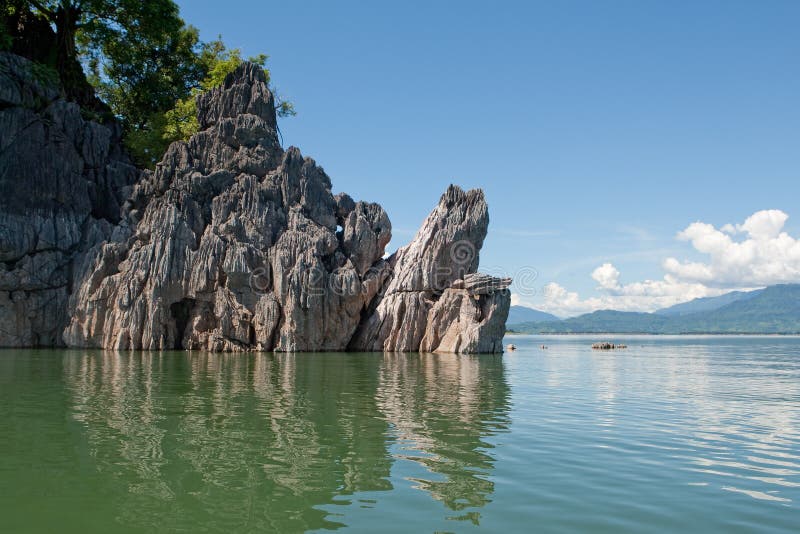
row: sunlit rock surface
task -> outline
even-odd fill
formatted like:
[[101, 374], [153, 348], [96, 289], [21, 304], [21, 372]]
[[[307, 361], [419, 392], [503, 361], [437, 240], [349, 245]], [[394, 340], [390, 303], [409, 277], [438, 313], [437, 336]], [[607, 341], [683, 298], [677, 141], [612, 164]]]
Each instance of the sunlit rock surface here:
[[510, 303], [509, 280], [493, 278], [487, 275], [475, 276], [479, 261], [479, 253], [488, 229], [488, 208], [481, 190], [465, 192], [456, 186], [450, 186], [435, 209], [428, 216], [410, 244], [400, 249], [389, 261], [392, 271], [388, 284], [373, 303], [350, 346], [353, 350], [456, 352], [502, 352], [502, 340]]
[[125, 238], [104, 245], [88, 267], [74, 297], [72, 319], [64, 337], [70, 345], [126, 349], [200, 349], [216, 351], [260, 350], [343, 350], [359, 324], [362, 310], [377, 292], [384, 274], [381, 258], [392, 234], [389, 219], [380, 206], [332, 196], [330, 179], [312, 159], [303, 157], [297, 148], [282, 150], [278, 139], [273, 98], [261, 69], [245, 63], [219, 87], [198, 99], [198, 116], [203, 130], [188, 141], [172, 144], [154, 173], [146, 173], [127, 206], [129, 224]]
[[[488, 224], [488, 209], [482, 192], [450, 187], [410, 244], [386, 259], [384, 251], [391, 238], [391, 222], [379, 204], [355, 201], [345, 193], [334, 195], [328, 175], [295, 147], [283, 150], [278, 139], [274, 101], [261, 68], [245, 63], [227, 78], [224, 85], [198, 98], [200, 132], [187, 141], [172, 144], [154, 171], [145, 171], [140, 178], [117, 148], [115, 132], [81, 119], [78, 107], [58, 101], [57, 92], [3, 75], [0, 97], [7, 103], [1, 116], [11, 127], [2, 131], [3, 146], [13, 145], [16, 152], [3, 151], [1, 185], [14, 201], [3, 198], [0, 232], [4, 262], [0, 268], [0, 345], [56, 345], [118, 349], [240, 351], [251, 350], [306, 351], [374, 350], [386, 351], [500, 352], [510, 298], [507, 280], [475, 275]], [[31, 311], [50, 295], [46, 291], [56, 291], [43, 314]], [[36, 125], [32, 134], [15, 114], [24, 114]], [[32, 282], [24, 276], [32, 272], [45, 275], [45, 282]], [[14, 180], [33, 188], [13, 188]]]

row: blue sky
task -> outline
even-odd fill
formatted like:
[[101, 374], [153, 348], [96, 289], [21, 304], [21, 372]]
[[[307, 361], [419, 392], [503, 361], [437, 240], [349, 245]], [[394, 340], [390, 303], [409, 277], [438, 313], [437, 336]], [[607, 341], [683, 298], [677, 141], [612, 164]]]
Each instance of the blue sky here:
[[[601, 307], [647, 309], [696, 296], [792, 279], [800, 268], [800, 244], [791, 237], [800, 234], [800, 68], [800, 2], [664, 1], [454, 2], [279, 2], [244, 0], [182, 0], [182, 16], [209, 40], [219, 35], [246, 54], [269, 53], [273, 80], [280, 93], [295, 103], [299, 115], [281, 122], [284, 139], [318, 161], [332, 178], [334, 190], [379, 203], [388, 211], [395, 231], [391, 249], [406, 243], [450, 182], [486, 190], [492, 223], [482, 255], [482, 267], [524, 277], [534, 268], [539, 276], [516, 293], [515, 300], [566, 315]], [[701, 242], [716, 239], [710, 229], [680, 241], [675, 236], [697, 220], [719, 229], [730, 222], [728, 248], [709, 249]], [[775, 213], [758, 217], [751, 227], [767, 224], [774, 236], [734, 227], [761, 210], [779, 210], [790, 218], [774, 229]], [[699, 267], [664, 270], [669, 257], [709, 267], [712, 276]], [[665, 272], [675, 279], [666, 286], [644, 282], [662, 282]], [[779, 238], [786, 231], [792, 242]]]

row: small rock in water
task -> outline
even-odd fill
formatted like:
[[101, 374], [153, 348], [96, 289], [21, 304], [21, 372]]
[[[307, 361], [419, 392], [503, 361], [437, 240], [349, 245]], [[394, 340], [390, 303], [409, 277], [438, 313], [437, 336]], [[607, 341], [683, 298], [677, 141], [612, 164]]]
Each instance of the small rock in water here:
[[627, 345], [623, 344], [615, 344], [608, 342], [600, 342], [592, 344], [592, 349], [599, 350], [627, 349]]

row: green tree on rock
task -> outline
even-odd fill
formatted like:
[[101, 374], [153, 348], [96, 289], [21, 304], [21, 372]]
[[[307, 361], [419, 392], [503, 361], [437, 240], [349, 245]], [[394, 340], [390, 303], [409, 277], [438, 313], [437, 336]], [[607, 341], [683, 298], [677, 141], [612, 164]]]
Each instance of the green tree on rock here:
[[[170, 0], [6, 0], [6, 17], [15, 17], [18, 26], [23, 26], [18, 39], [29, 41], [25, 55], [55, 68], [68, 96], [84, 105], [86, 88], [84, 67], [96, 74], [88, 80], [98, 89], [99, 95], [116, 114], [132, 124], [141, 124], [150, 110], [166, 108], [188, 91], [201, 74], [194, 59], [198, 38], [197, 30], [186, 26], [179, 16], [178, 7]], [[103, 78], [95, 76], [100, 72], [105, 73]], [[122, 94], [128, 95], [124, 100], [118, 97]], [[50, 29], [55, 36], [48, 35]]]
[[[186, 138], [197, 130], [194, 101], [197, 94], [219, 84], [242, 60], [239, 49], [227, 49], [221, 39], [202, 44], [197, 28], [186, 25], [179, 15], [178, 6], [171, 0], [0, 0], [2, 8], [0, 26], [0, 46], [56, 69], [68, 97], [81, 105], [84, 110], [115, 116], [122, 124], [126, 143], [137, 163], [149, 167], [159, 159], [170, 142]], [[294, 109], [289, 102], [280, 102], [277, 110], [280, 116], [294, 115]], [[267, 57], [263, 55], [250, 59], [263, 66]]]
[[[200, 94], [223, 84], [227, 75], [231, 73], [244, 61], [240, 49], [227, 49], [220, 37], [214, 41], [204, 44], [199, 58], [205, 72], [205, 76], [198, 86], [194, 88], [187, 97], [178, 100], [173, 108], [166, 112], [165, 119], [164, 138], [169, 141], [187, 139], [198, 131], [196, 97]], [[276, 95], [276, 112], [278, 116], [283, 117], [292, 116], [296, 114], [292, 103], [282, 100]], [[250, 62], [263, 67], [268, 83], [270, 82], [270, 70], [265, 66], [269, 56], [262, 54], [246, 59]]]
[[[196, 98], [200, 94], [223, 84], [226, 76], [234, 71], [244, 60], [239, 49], [228, 49], [221, 38], [200, 45], [196, 58], [197, 66], [202, 75], [198, 82], [186, 92], [185, 96], [174, 101], [172, 106], [164, 112], [157, 111], [151, 114], [143, 127], [132, 130], [129, 134], [128, 145], [131, 151], [139, 161], [146, 165], [154, 163], [173, 141], [186, 140], [198, 131]], [[276, 96], [276, 114], [281, 117], [292, 116], [296, 114], [293, 104]], [[266, 66], [268, 56], [263, 54], [246, 59], [262, 67], [270, 83], [270, 73]]]

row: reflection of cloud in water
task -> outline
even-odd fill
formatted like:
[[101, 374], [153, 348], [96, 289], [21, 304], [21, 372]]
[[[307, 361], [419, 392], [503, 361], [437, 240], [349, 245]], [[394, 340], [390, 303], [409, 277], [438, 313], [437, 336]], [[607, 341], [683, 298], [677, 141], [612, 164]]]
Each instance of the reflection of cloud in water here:
[[[800, 395], [800, 386], [795, 381], [777, 380], [772, 371], [767, 377], [762, 374], [763, 360], [756, 367], [746, 351], [739, 354], [721, 353], [716, 346], [692, 347], [695, 357], [690, 360], [674, 358], [667, 360], [671, 376], [666, 388], [674, 401], [681, 399], [692, 407], [688, 412], [696, 417], [692, 424], [695, 429], [686, 441], [695, 447], [695, 452], [686, 454], [685, 458], [700, 472], [714, 471], [720, 476], [742, 480], [741, 485], [772, 486], [776, 489], [797, 486], [784, 478], [800, 475], [800, 463], [785, 460], [787, 456], [796, 458], [797, 422], [794, 408], [782, 400]], [[785, 502], [792, 501], [774, 494], [745, 487], [741, 488], [727, 485], [723, 489], [744, 494], [754, 498]], [[721, 357], [725, 359], [725, 371], [712, 370]], [[735, 379], [736, 390], [727, 389], [731, 379]]]
[[[800, 477], [800, 457], [795, 447], [799, 437], [796, 406], [786, 400], [800, 398], [800, 383], [796, 382], [797, 364], [792, 353], [776, 343], [770, 356], [751, 357], [746, 341], [735, 343], [694, 343], [688, 340], [671, 345], [661, 345], [651, 341], [623, 352], [559, 355], [562, 361], [549, 363], [559, 367], [559, 372], [587, 373], [595, 393], [593, 402], [597, 410], [596, 425], [607, 427], [622, 423], [634, 428], [640, 439], [633, 444], [646, 450], [658, 449], [681, 461], [683, 470], [690, 474], [687, 484], [696, 483], [690, 473], [719, 479], [714, 487], [758, 498], [780, 502], [792, 502], [778, 493], [782, 490], [799, 486], [790, 479]], [[647, 436], [669, 436], [667, 443], [648, 442]], [[559, 377], [561, 391], [568, 391], [569, 381]], [[580, 363], [578, 368], [572, 368], [570, 358]], [[621, 444], [629, 451], [631, 444]], [[637, 457], [635, 461], [648, 461]]]

